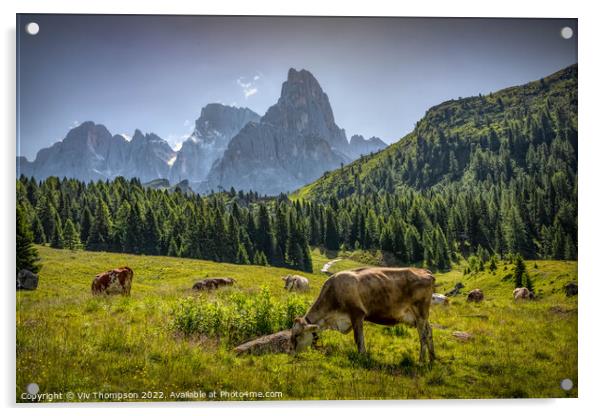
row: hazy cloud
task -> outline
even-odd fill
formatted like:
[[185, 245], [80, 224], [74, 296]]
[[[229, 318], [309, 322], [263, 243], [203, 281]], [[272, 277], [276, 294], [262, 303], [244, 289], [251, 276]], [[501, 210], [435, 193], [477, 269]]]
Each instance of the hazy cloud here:
[[251, 78], [243, 76], [239, 77], [236, 81], [241, 88], [245, 97], [245, 99], [258, 93], [258, 88], [256, 84], [262, 77], [258, 74]]

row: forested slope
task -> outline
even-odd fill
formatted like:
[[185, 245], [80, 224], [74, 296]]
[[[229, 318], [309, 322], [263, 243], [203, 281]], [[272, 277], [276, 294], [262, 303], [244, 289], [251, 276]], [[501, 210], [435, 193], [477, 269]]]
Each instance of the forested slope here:
[[[376, 224], [378, 243], [370, 241], [367, 246], [378, 246], [396, 253], [409, 260], [420, 260], [436, 256], [435, 263], [446, 263], [445, 255], [456, 247], [463, 251], [475, 251], [480, 247], [498, 253], [517, 252], [531, 258], [538, 257], [575, 259], [577, 253], [577, 66], [573, 65], [550, 76], [522, 86], [513, 87], [488, 95], [448, 101], [430, 109], [417, 124], [413, 132], [379, 153], [361, 159], [336, 171], [327, 173], [322, 178], [298, 191], [292, 198], [329, 204], [340, 222], [346, 222], [345, 215], [369, 219]], [[342, 239], [353, 244], [357, 237], [341, 235]]]

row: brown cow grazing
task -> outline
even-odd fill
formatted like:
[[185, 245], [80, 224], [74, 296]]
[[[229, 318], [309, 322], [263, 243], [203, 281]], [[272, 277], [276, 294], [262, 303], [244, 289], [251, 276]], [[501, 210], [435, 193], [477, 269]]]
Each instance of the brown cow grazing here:
[[480, 302], [484, 299], [484, 295], [482, 291], [479, 289], [473, 289], [468, 293], [467, 300], [469, 302]]
[[132, 269], [126, 266], [111, 270], [97, 275], [92, 282], [91, 289], [93, 295], [104, 294], [121, 294], [129, 296], [130, 294], [133, 277], [134, 274]]
[[391, 326], [401, 322], [416, 327], [420, 337], [420, 360], [424, 361], [428, 349], [430, 361], [435, 358], [431, 327], [428, 321], [430, 304], [435, 280], [430, 271], [416, 268], [388, 268], [374, 267], [338, 272], [326, 280], [317, 299], [304, 316], [295, 319], [291, 334], [294, 350], [298, 351], [306, 347], [311, 343], [316, 332], [325, 329], [333, 329], [346, 334], [353, 329], [355, 341], [359, 352], [366, 353], [364, 340], [363, 325], [364, 320], [378, 324]]
[[195, 290], [204, 291], [208, 291], [215, 290], [222, 286], [230, 286], [235, 283], [235, 279], [228, 277], [219, 277], [217, 278], [207, 278], [195, 283], [192, 288]]
[[534, 297], [534, 293], [529, 290], [528, 288], [522, 287], [520, 288], [515, 288], [513, 292], [514, 301], [515, 300], [520, 300], [533, 299]]

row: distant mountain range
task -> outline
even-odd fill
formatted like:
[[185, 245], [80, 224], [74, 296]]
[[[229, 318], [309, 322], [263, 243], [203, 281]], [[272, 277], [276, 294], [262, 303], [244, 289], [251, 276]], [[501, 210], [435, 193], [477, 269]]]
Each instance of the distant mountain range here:
[[144, 134], [137, 129], [130, 141], [123, 135], [112, 135], [105, 126], [88, 121], [70, 130], [63, 140], [39, 151], [34, 161], [29, 161], [24, 157], [17, 157], [17, 174], [43, 179], [50, 176], [77, 178], [84, 181], [113, 179], [118, 176], [138, 178], [143, 182], [155, 183], [155, 179], [165, 179], [172, 183], [184, 183], [199, 193], [224, 188], [251, 189], [262, 194], [275, 194], [294, 190], [320, 177], [324, 172], [348, 163], [360, 156], [384, 149], [387, 145], [378, 138], [365, 139], [361, 136], [355, 135], [348, 141], [344, 130], [336, 125], [328, 98], [310, 72], [291, 69], [283, 85], [280, 100], [261, 117], [248, 108], [238, 108], [215, 103], [205, 106], [195, 124], [195, 129], [179, 150], [175, 150], [163, 139], [153, 133]]

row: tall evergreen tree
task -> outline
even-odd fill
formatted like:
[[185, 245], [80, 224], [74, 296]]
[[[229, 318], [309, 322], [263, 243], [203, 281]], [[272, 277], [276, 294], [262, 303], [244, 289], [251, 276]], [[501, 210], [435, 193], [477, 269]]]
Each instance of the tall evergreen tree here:
[[80, 231], [80, 237], [83, 243], [88, 240], [89, 234], [93, 221], [92, 215], [87, 205], [85, 205], [83, 209], [81, 214]]
[[65, 223], [63, 234], [63, 244], [65, 248], [72, 250], [78, 249], [81, 245], [79, 233], [75, 226], [69, 217]]
[[104, 201], [100, 200], [98, 203], [93, 223], [91, 227], [88, 239], [86, 243], [86, 249], [94, 251], [105, 251], [109, 249], [109, 245], [111, 232], [111, 225], [109, 209]]
[[517, 255], [515, 261], [515, 266], [513, 278], [516, 288], [524, 287], [524, 282], [527, 275], [526, 266], [523, 259], [521, 255]]
[[326, 249], [334, 250], [338, 250], [340, 245], [338, 232], [337, 223], [334, 212], [332, 208], [328, 207], [325, 212], [325, 239], [324, 237]]
[[[260, 203], [257, 217], [255, 234], [257, 251], [261, 252], [268, 262], [273, 258], [273, 234], [269, 212], [265, 204]], [[257, 264], [254, 260], [255, 265]]]
[[23, 208], [21, 205], [17, 205], [16, 216], [16, 272], [25, 269], [37, 274], [40, 269], [39, 260], [37, 249], [33, 246], [33, 236]]
[[55, 217], [54, 222], [55, 224], [53, 228], [54, 232], [51, 238], [50, 242], [50, 246], [54, 248], [60, 249], [64, 247], [63, 234], [62, 224], [57, 212], [55, 210]]
[[38, 244], [45, 244], [47, 241], [43, 226], [42, 225], [41, 221], [40, 221], [36, 212], [34, 212], [32, 224], [33, 238], [35, 243]]

